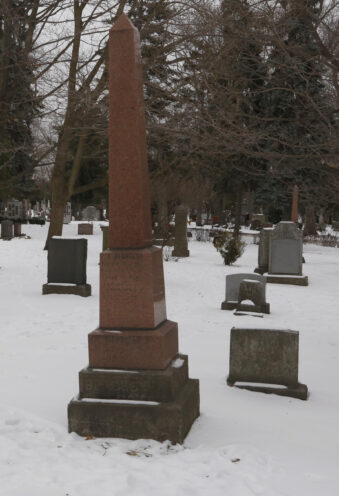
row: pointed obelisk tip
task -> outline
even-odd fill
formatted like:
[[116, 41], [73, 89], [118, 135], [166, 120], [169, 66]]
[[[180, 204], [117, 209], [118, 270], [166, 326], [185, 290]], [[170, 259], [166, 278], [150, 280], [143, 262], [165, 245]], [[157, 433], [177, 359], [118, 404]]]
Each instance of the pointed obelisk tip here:
[[113, 26], [112, 25], [111, 31], [125, 30], [135, 30], [136, 28], [126, 14], [122, 13], [116, 21]]

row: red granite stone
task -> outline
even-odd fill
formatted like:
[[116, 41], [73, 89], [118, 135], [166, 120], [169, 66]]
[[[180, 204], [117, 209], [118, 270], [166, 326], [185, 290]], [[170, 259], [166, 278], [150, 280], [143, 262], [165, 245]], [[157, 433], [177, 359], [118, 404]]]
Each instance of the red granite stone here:
[[108, 250], [100, 254], [100, 329], [153, 329], [166, 319], [165, 289], [164, 284], [162, 254], [160, 248], [151, 247], [142, 249]]
[[292, 208], [291, 217], [291, 221], [298, 223], [298, 197], [299, 189], [297, 185], [295, 185], [293, 189]]
[[164, 370], [178, 353], [178, 328], [177, 323], [167, 320], [154, 330], [125, 330], [121, 331], [117, 330], [113, 331], [98, 329], [88, 335], [89, 345], [89, 368], [144, 369]]
[[130, 21], [127, 16], [123, 14], [119, 18], [110, 31], [109, 72], [110, 115], [109, 142], [109, 199], [110, 225], [109, 248], [138, 248], [152, 245], [151, 216], [146, 141], [146, 130], [144, 104], [142, 76], [142, 68], [139, 33]]

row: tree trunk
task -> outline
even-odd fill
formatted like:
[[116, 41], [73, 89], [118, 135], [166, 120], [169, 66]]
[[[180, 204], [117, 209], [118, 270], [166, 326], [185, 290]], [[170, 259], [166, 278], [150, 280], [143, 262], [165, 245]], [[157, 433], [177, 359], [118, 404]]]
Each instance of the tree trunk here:
[[233, 235], [236, 239], [239, 235], [241, 220], [242, 197], [242, 187], [239, 183], [236, 187], [237, 187], [236, 195], [235, 216], [235, 222], [233, 234]]

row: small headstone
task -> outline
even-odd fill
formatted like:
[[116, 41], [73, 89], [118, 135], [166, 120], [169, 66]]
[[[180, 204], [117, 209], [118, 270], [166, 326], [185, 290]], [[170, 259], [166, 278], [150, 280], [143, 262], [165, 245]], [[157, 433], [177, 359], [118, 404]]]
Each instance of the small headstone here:
[[72, 214], [71, 203], [69, 202], [67, 202], [63, 219], [63, 224], [69, 224], [71, 222], [72, 218]]
[[102, 251], [104, 251], [108, 249], [109, 247], [109, 225], [100, 225], [100, 227], [102, 231], [103, 236], [102, 241]]
[[261, 310], [256, 310], [265, 313], [270, 313], [269, 304], [265, 302], [266, 282], [266, 277], [259, 274], [247, 273], [240, 273], [236, 274], [231, 274], [226, 276], [226, 298], [220, 307], [224, 310], [232, 310], [237, 308], [239, 303], [239, 294], [241, 282], [245, 280], [248, 281], [257, 281], [261, 283], [263, 289], [261, 289], [263, 296], [263, 300], [261, 304]]
[[258, 266], [254, 272], [261, 274], [268, 272], [269, 258], [269, 246], [270, 236], [273, 230], [272, 228], [265, 228], [261, 230], [260, 234], [258, 252]]
[[1, 238], [5, 240], [11, 240], [13, 237], [13, 221], [9, 220], [5, 220], [1, 222]]
[[227, 385], [255, 391], [293, 397], [306, 400], [308, 391], [306, 385], [298, 383], [299, 335], [298, 331], [274, 329], [250, 329], [233, 327], [231, 331], [230, 346], [230, 358], [229, 375], [227, 379]]
[[280, 222], [272, 232], [270, 236], [269, 248], [269, 272], [267, 278], [267, 282], [286, 284], [304, 285], [308, 285], [308, 277], [302, 275], [302, 249], [303, 247], [302, 234], [295, 223], [291, 222]]
[[43, 294], [49, 294], [53, 293], [62, 294], [73, 294], [86, 297], [91, 295], [91, 287], [87, 282], [86, 270], [87, 252], [87, 239], [70, 239], [53, 237], [49, 240], [48, 249], [48, 283], [43, 285]]
[[[264, 281], [249, 279], [245, 279], [240, 282], [239, 292], [238, 299], [238, 303], [236, 309], [239, 312], [245, 312], [270, 313], [270, 305], [266, 301], [266, 281], [263, 276]], [[249, 300], [253, 304], [246, 303]]]
[[19, 222], [14, 222], [14, 237], [20, 237], [21, 235], [21, 223]]
[[187, 221], [188, 209], [183, 205], [179, 205], [181, 206], [176, 207], [175, 214], [175, 241], [174, 248], [172, 254], [173, 257], [188, 257], [189, 255], [188, 245], [187, 238]]
[[85, 223], [81, 223], [83, 224], [78, 224], [78, 235], [93, 235], [93, 224]]
[[88, 206], [82, 210], [81, 216], [82, 220], [93, 221], [98, 221], [100, 218], [100, 212], [96, 207], [92, 206]]

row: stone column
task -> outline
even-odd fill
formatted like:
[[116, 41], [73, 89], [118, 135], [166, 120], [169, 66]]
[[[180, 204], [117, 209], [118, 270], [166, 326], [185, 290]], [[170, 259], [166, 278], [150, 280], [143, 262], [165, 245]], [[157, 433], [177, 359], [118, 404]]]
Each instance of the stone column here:
[[151, 216], [142, 75], [142, 66], [139, 33], [124, 13], [110, 30], [109, 51], [109, 90], [110, 108], [109, 149], [109, 248], [100, 255], [100, 305], [99, 328], [89, 334], [89, 367], [80, 372], [80, 393], [78, 399], [71, 401], [68, 408], [69, 430], [84, 436], [91, 435], [97, 437], [153, 438], [161, 441], [168, 439], [174, 442], [182, 442], [195, 418], [199, 415], [199, 386], [197, 380], [188, 379], [187, 357], [178, 353], [178, 323], [167, 320], [162, 258], [161, 250], [152, 245]]
[[188, 257], [189, 255], [188, 245], [187, 238], [187, 222], [188, 208], [183, 205], [179, 205], [181, 206], [176, 207], [175, 214], [175, 244], [172, 253], [173, 257]]
[[298, 199], [299, 189], [297, 185], [295, 185], [293, 189], [292, 205], [291, 220], [292, 221], [298, 224]]

